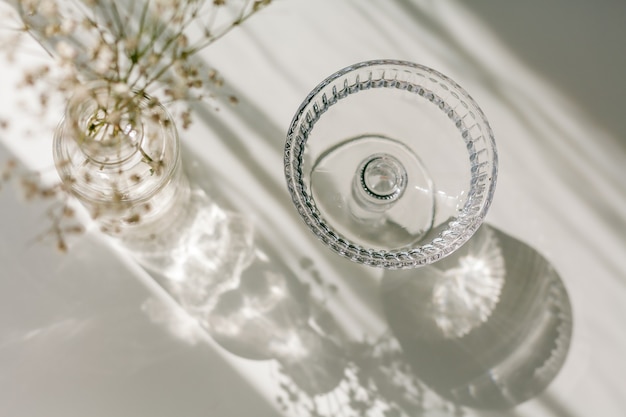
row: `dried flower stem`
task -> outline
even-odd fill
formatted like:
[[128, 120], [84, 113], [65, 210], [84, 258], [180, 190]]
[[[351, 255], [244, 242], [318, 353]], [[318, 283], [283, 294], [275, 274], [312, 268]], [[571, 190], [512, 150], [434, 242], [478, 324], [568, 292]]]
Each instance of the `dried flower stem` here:
[[[159, 175], [167, 169], [164, 161], [142, 146], [151, 139], [144, 137], [137, 145], [129, 135], [141, 134], [142, 117], [155, 118], [151, 122], [159, 124], [171, 123], [162, 111], [157, 110], [158, 103], [188, 102], [179, 113], [181, 125], [185, 129], [191, 122], [191, 102], [215, 99], [224, 81], [214, 69], [205, 70], [199, 61], [190, 58], [224, 36], [272, 1], [268, 0], [136, 0], [125, 2], [110, 0], [4, 0], [16, 11], [16, 25], [11, 30], [18, 34], [28, 34], [58, 65], [53, 69], [47, 64], [25, 73], [20, 86], [38, 88], [40, 107], [45, 111], [50, 101], [50, 93], [56, 91], [69, 100], [69, 96], [77, 97], [78, 102], [91, 101], [96, 103], [91, 117], [74, 123], [71, 128], [81, 133], [76, 135], [77, 143], [90, 151], [101, 149], [104, 155], [101, 159], [90, 154], [89, 158], [105, 163], [109, 157], [119, 157], [124, 149], [134, 148], [149, 167], [149, 175]], [[66, 218], [60, 213], [68, 213], [67, 198], [71, 190], [65, 185], [43, 189], [34, 179], [25, 177], [22, 184], [27, 197], [61, 197], [60, 209], [51, 210], [49, 216], [54, 224], [48, 233], [57, 237], [60, 250], [66, 247], [60, 220]], [[138, 184], [147, 176], [134, 173], [126, 174], [121, 170], [110, 182], [112, 201], [122, 208], [127, 202], [122, 194], [115, 191], [129, 184]], [[105, 98], [86, 91], [85, 84], [97, 82], [104, 86]], [[98, 175], [84, 171], [78, 177], [86, 184]], [[125, 221], [132, 224], [140, 219], [132, 214]], [[78, 179], [65, 175], [62, 181], [71, 182]], [[227, 97], [230, 104], [238, 103], [235, 97]], [[7, 49], [7, 56], [16, 52], [17, 48]], [[13, 176], [12, 172], [1, 175], [8, 178]]]

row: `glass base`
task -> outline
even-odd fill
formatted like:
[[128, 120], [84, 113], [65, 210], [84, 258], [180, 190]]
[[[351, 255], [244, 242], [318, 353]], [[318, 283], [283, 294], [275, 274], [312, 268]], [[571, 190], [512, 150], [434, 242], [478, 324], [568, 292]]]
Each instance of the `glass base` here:
[[321, 155], [314, 163], [311, 174], [311, 187], [313, 198], [329, 226], [345, 238], [359, 245], [379, 250], [391, 250], [404, 248], [418, 241], [432, 229], [435, 212], [435, 191], [432, 179], [418, 156], [408, 147], [398, 140], [375, 134], [368, 134], [344, 140]]

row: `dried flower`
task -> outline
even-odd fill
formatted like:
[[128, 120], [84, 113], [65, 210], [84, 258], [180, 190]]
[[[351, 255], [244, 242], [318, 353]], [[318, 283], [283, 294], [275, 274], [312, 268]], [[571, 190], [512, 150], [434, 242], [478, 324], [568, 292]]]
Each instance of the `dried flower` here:
[[[119, 111], [117, 115], [130, 113], [137, 105], [132, 102], [148, 95], [163, 103], [185, 100], [210, 100], [220, 96], [217, 92], [224, 82], [215, 69], [203, 70], [201, 62], [191, 59], [195, 54], [220, 38], [266, 5], [271, 4], [271, 0], [142, 0], [130, 2], [119, 2], [111, 0], [84, 0], [80, 2], [59, 2], [55, 0], [22, 0], [14, 4], [19, 20], [20, 31], [31, 35], [50, 55], [55, 56], [63, 72], [50, 72], [47, 65], [25, 73], [22, 86], [32, 86], [50, 80], [65, 95], [75, 93], [85, 81], [99, 80], [111, 86], [117, 101], [113, 106]], [[183, 127], [188, 126], [191, 120], [189, 112], [180, 113]], [[41, 95], [40, 103], [44, 108], [48, 104], [49, 94]], [[108, 123], [116, 123], [116, 114], [109, 114]], [[236, 97], [226, 97], [232, 104], [237, 103]]]
[[[105, 0], [60, 1], [56, 0], [22, 0], [10, 2], [16, 13], [15, 35], [0, 48], [11, 61], [19, 50], [19, 35], [28, 34], [55, 60], [26, 70], [19, 86], [36, 90], [37, 104], [43, 113], [59, 95], [67, 101], [72, 97], [77, 102], [96, 100], [98, 104], [80, 136], [81, 142], [95, 141], [109, 149], [125, 146], [124, 138], [138, 126], [141, 112], [166, 126], [170, 121], [157, 111], [159, 103], [168, 104], [179, 101], [212, 100], [219, 97], [223, 79], [214, 68], [205, 69], [201, 61], [193, 59], [197, 53], [219, 39], [271, 1], [266, 0], [140, 0], [125, 2]], [[98, 172], [77, 172], [78, 178], [63, 178], [64, 184], [44, 188], [33, 175], [25, 175], [20, 182], [26, 198], [60, 198], [63, 206], [50, 212], [53, 225], [50, 233], [56, 237], [58, 248], [63, 251], [68, 248], [64, 234], [78, 232], [82, 227], [60, 227], [64, 219], [74, 218], [74, 211], [66, 204], [71, 183], [91, 183], [99, 178]], [[110, 190], [111, 204], [125, 209], [128, 204], [117, 185], [130, 182], [138, 184], [147, 179], [147, 175], [127, 174], [120, 170], [117, 178], [111, 178]], [[140, 149], [151, 175], [161, 175], [167, 168], [164, 161]], [[176, 111], [183, 128], [187, 128], [193, 121], [189, 104]], [[86, 82], [99, 82], [109, 90], [106, 97], [96, 97], [91, 89], [85, 87]], [[8, 165], [1, 171], [0, 185], [14, 177], [14, 169]], [[132, 224], [141, 221], [141, 215], [134, 213], [118, 220]], [[0, 129], [8, 129], [8, 122], [0, 117]], [[103, 215], [102, 210], [96, 209], [91, 213], [94, 218]], [[118, 226], [108, 225], [107, 232], [115, 233]], [[227, 102], [236, 104], [238, 99], [226, 95]], [[152, 208], [147, 204], [141, 208], [147, 213]], [[109, 156], [103, 155], [101, 162], [105, 164]]]

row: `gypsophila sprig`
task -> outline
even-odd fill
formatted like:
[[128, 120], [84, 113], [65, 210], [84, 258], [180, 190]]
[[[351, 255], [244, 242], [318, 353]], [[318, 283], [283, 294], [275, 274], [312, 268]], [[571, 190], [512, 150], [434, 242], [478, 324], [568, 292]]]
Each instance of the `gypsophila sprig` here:
[[48, 239], [52, 239], [59, 251], [64, 252], [68, 249], [68, 238], [72, 235], [80, 234], [84, 231], [84, 227], [78, 220], [68, 191], [64, 183], [49, 184], [42, 182], [39, 174], [25, 169], [16, 160], [11, 159], [0, 162], [0, 190], [12, 180], [17, 180], [23, 197], [26, 201], [41, 200], [50, 202], [45, 211], [45, 215], [50, 221], [50, 226], [34, 239], [40, 241]]
[[[272, 1], [265, 0], [144, 0], [123, 2], [111, 0], [24, 0], [12, 2], [19, 15], [21, 29], [34, 37], [41, 46], [53, 56], [65, 71], [57, 87], [65, 92], [72, 92], [78, 84], [94, 80], [103, 81], [118, 89], [125, 88], [138, 96], [147, 95], [154, 97], [164, 104], [184, 100], [202, 100], [215, 98], [223, 82], [216, 70], [203, 68], [191, 58]], [[25, 75], [24, 85], [31, 85], [44, 79], [48, 72], [48, 66], [43, 66]], [[186, 108], [183, 125], [188, 125], [190, 114]], [[120, 109], [133, 104], [126, 101], [120, 103]]]

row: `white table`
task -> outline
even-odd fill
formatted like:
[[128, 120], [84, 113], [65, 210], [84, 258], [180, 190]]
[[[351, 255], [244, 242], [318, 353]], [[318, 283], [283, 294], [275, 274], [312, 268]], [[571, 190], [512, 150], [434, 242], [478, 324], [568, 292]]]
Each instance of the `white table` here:
[[[286, 380], [300, 387], [299, 406], [283, 412], [275, 396], [286, 394], [277, 360], [244, 358], [260, 353], [244, 343], [243, 351], [221, 346], [178, 305], [171, 296], [123, 250], [93, 230], [72, 242], [69, 255], [58, 254], [51, 245], [32, 241], [47, 225], [40, 203], [24, 203], [11, 191], [0, 192], [0, 416], [94, 416], [309, 416], [304, 407], [314, 401], [331, 416], [383, 415], [384, 401], [364, 414], [344, 405], [340, 412], [333, 408], [345, 401], [349, 376], [336, 388], [312, 401], [303, 388], [309, 383], [332, 384], [351, 360], [363, 368], [378, 362], [357, 351], [353, 341], [371, 340], [390, 334], [379, 287], [387, 275], [336, 257], [309, 233], [292, 206], [283, 178], [282, 148], [288, 126], [298, 105], [317, 83], [336, 70], [353, 63], [376, 58], [405, 59], [433, 67], [459, 82], [482, 106], [495, 132], [500, 159], [497, 193], [486, 222], [534, 248], [554, 267], [568, 292], [572, 310], [573, 333], [564, 365], [546, 391], [510, 411], [461, 410], [462, 415], [575, 417], [592, 415], [618, 417], [626, 406], [626, 374], [624, 318], [626, 314], [626, 179], [626, 132], [614, 115], [615, 98], [604, 102], [591, 94], [592, 103], [579, 103], [567, 60], [584, 59], [589, 54], [622, 70], [599, 68], [579, 82], [600, 91], [625, 90], [620, 76], [626, 68], [622, 51], [603, 49], [604, 29], [624, 39], [626, 28], [606, 16], [625, 16], [625, 7], [618, 2], [603, 1], [589, 16], [589, 26], [579, 27], [593, 51], [564, 47], [563, 80], [551, 83], [557, 61], [523, 60], [547, 46], [505, 41], [512, 35], [516, 16], [501, 11], [500, 20], [480, 21], [497, 17], [484, 1], [473, 12], [457, 1], [280, 0], [204, 52], [203, 57], [221, 71], [240, 103], [234, 107], [225, 106], [219, 113], [198, 109], [192, 129], [182, 132], [190, 176], [216, 197], [223, 208], [253, 221], [257, 245], [268, 255], [268, 262], [297, 282], [313, 287], [313, 301], [291, 294], [310, 314], [326, 309], [341, 330], [310, 341], [311, 357], [292, 367]], [[44, 130], [29, 142], [1, 136], [0, 159], [12, 155], [34, 169], [51, 165], [46, 147], [52, 133]], [[563, 1], [544, 10], [554, 21], [544, 18], [532, 26], [533, 38], [559, 45], [553, 30], [572, 30], [567, 19], [576, 17], [582, 6]], [[2, 112], [18, 123], [32, 123], [9, 103], [24, 93], [13, 88], [20, 64], [0, 66], [3, 96]], [[420, 415], [454, 416], [453, 406], [428, 393]], [[529, 15], [541, 14], [543, 5], [517, 5]], [[325, 297], [316, 277], [339, 290]], [[292, 321], [275, 321], [303, 332], [295, 313]], [[326, 343], [330, 340], [341, 347], [342, 361]], [[388, 399], [404, 392], [388, 384]], [[291, 305], [286, 312], [300, 311]]]

